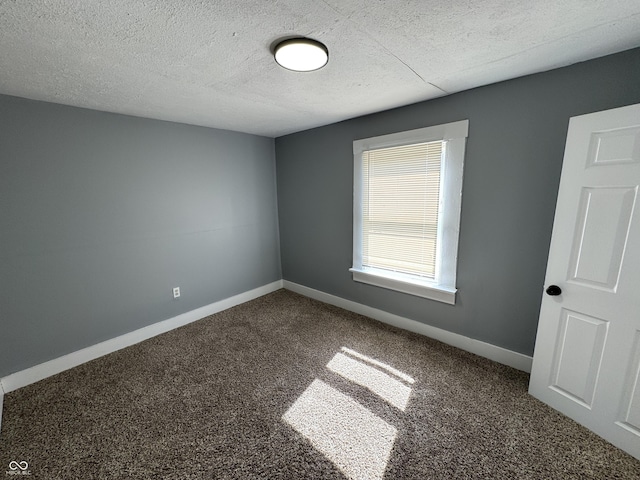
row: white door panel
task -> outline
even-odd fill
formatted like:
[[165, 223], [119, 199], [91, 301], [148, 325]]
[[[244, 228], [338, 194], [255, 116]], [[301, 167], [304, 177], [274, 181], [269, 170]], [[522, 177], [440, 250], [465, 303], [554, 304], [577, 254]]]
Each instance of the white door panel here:
[[603, 352], [609, 325], [607, 321], [563, 309], [559, 325], [559, 329], [552, 367], [551, 381], [549, 386], [556, 391], [572, 400], [590, 408], [598, 376], [599, 376]]
[[622, 427], [627, 429], [634, 434], [640, 436], [640, 330], [636, 330], [634, 338], [634, 345], [628, 371], [625, 380], [623, 390], [623, 399], [621, 403], [621, 409], [618, 421]]
[[590, 141], [588, 157], [588, 166], [598, 166], [629, 163], [636, 163], [640, 161], [640, 127], [634, 126], [629, 128], [616, 128], [606, 131], [593, 132], [591, 136]]
[[640, 104], [577, 117], [570, 120], [546, 277], [545, 286], [556, 285], [563, 291], [558, 296], [543, 295], [530, 386], [530, 393], [591, 429], [640, 460], [640, 207], [637, 199], [640, 182]]
[[569, 281], [613, 292], [617, 287], [623, 256], [627, 241], [631, 217], [636, 197], [636, 187], [586, 187], [582, 189], [574, 242], [572, 249], [569, 276]]

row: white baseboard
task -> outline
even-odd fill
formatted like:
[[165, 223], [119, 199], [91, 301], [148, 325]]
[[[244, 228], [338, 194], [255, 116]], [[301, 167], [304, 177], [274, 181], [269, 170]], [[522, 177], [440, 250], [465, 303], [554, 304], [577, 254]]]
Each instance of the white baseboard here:
[[100, 357], [143, 341], [195, 321], [283, 288], [350, 311], [364, 315], [388, 324], [432, 338], [481, 356], [526, 372], [531, 372], [532, 357], [525, 355], [399, 316], [288, 281], [280, 280], [185, 313], [60, 357], [9, 375], [0, 379], [0, 429], [2, 421], [2, 409], [4, 393], [8, 393]]
[[284, 288], [308, 297], [375, 319], [384, 323], [432, 338], [508, 366], [530, 373], [532, 364], [532, 357], [438, 328], [413, 320], [342, 298], [292, 282], [283, 280]]
[[1, 384], [0, 385], [0, 430], [1, 432], [2, 418], [2, 412], [4, 395], [4, 391]]
[[277, 281], [260, 287], [179, 315], [175, 317], [144, 327], [134, 331], [74, 352], [26, 369], [9, 375], [0, 379], [0, 407], [2, 404], [2, 393], [8, 393], [87, 362], [129, 346], [133, 345], [158, 335], [251, 300], [283, 288], [283, 280]]

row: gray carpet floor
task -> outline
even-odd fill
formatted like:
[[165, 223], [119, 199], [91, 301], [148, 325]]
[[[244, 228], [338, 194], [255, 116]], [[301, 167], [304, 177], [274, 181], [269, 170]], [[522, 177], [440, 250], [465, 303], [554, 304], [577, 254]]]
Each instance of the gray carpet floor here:
[[527, 394], [528, 375], [446, 345], [286, 291], [281, 290], [77, 367], [6, 395], [0, 441], [0, 476], [11, 461], [28, 461], [31, 478], [54, 479], [161, 478], [194, 479], [640, 479], [639, 462]]

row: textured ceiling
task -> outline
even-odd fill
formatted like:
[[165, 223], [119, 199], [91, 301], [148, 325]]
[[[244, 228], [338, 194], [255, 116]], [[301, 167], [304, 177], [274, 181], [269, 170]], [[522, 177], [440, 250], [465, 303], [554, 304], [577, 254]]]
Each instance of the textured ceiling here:
[[[634, 0], [270, 0], [0, 0], [0, 93], [82, 107], [271, 136], [277, 136], [439, 96], [640, 46], [640, 1]], [[314, 37], [327, 45], [330, 55], [328, 66], [316, 72], [294, 73], [276, 65], [270, 51], [275, 40], [293, 35]]]

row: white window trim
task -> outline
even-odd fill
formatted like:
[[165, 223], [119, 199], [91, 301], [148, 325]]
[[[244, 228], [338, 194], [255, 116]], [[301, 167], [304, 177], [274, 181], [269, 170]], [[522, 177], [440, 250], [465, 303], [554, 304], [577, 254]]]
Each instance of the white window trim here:
[[[373, 285], [454, 305], [456, 296], [456, 275], [461, 203], [462, 181], [466, 138], [468, 134], [468, 120], [456, 122], [353, 141], [354, 167], [353, 259], [353, 266], [350, 270], [355, 281]], [[430, 281], [410, 276], [362, 266], [362, 153], [368, 150], [432, 141], [446, 141], [441, 177], [441, 195], [440, 199], [437, 249], [436, 280]]]

